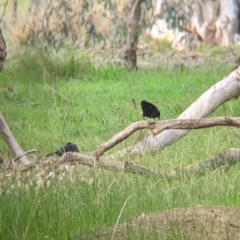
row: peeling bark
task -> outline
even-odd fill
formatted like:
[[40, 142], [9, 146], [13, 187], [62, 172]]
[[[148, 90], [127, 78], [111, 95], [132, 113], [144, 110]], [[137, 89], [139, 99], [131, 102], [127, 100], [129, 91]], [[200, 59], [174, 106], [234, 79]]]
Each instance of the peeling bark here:
[[[156, 0], [154, 8], [154, 22], [150, 31], [147, 33], [151, 38], [164, 39], [172, 43], [172, 48], [179, 50], [196, 48], [197, 44], [201, 41], [202, 42], [227, 46], [234, 43], [239, 45], [240, 39], [240, 34], [239, 29], [240, 21], [239, 16], [240, 6], [239, 1], [233, 0], [220, 0], [214, 1], [210, 0], [194, 1], [171, 1]], [[163, 11], [160, 10], [165, 6], [169, 9], [170, 13], [172, 7], [175, 11], [175, 18], [178, 12], [181, 14], [185, 12], [184, 18], [185, 25], [174, 28], [169, 28], [168, 23]], [[193, 42], [192, 39], [196, 36], [198, 37]], [[187, 9], [191, 9], [190, 13]], [[181, 31], [181, 28], [186, 31]]]

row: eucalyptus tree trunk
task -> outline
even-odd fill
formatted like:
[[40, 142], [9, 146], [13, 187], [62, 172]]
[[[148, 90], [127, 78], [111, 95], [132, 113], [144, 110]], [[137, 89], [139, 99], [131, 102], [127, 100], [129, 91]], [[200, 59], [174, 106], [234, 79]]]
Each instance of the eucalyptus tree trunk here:
[[3, 63], [7, 54], [6, 49], [6, 44], [2, 34], [2, 30], [0, 28], [0, 71], [1, 71], [3, 67]]
[[130, 12], [128, 22], [128, 32], [126, 48], [125, 57], [125, 65], [128, 70], [135, 69], [137, 69], [137, 48], [139, 29], [139, 22], [141, 15], [141, 0], [133, 0], [131, 1]]
[[[173, 48], [181, 50], [191, 47], [189, 45], [193, 44], [196, 48], [196, 41], [191, 42], [190, 36], [195, 36], [198, 42], [202, 42], [227, 46], [234, 43], [239, 44], [240, 42], [240, 0], [200, 0], [202, 1], [174, 0], [170, 1], [164, 0], [155, 0], [153, 18], [154, 19], [151, 30], [147, 32], [150, 37], [160, 39], [164, 39], [167, 41], [171, 42]], [[174, 27], [170, 24], [173, 19], [172, 14], [174, 14], [174, 19], [179, 17], [179, 21]]]
[[18, 0], [12, 0], [11, 9], [11, 14], [10, 19], [11, 17], [10, 21], [12, 25], [16, 25], [17, 21], [17, 12]]
[[224, 0], [212, 1], [207, 0], [200, 2], [195, 2], [192, 4], [193, 10], [193, 15], [190, 23], [192, 31], [195, 31], [202, 41], [210, 43], [217, 43], [226, 46], [236, 41], [236, 35], [238, 31], [238, 27], [239, 23], [238, 15], [239, 9], [236, 0]]

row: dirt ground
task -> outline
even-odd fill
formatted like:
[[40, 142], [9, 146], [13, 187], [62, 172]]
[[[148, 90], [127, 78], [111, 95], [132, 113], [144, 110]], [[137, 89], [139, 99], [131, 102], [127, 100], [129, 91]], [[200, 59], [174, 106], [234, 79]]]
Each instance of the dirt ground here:
[[[240, 240], [240, 208], [221, 206], [206, 207], [200, 205], [195, 207], [183, 208], [175, 209], [143, 215], [132, 219], [128, 222], [103, 228], [92, 233], [88, 236], [84, 236], [85, 239], [160, 239], [192, 239], [194, 240], [199, 239], [203, 240], [205, 239], [224, 240], [228, 239], [233, 240]], [[81, 236], [80, 239], [84, 239]]]

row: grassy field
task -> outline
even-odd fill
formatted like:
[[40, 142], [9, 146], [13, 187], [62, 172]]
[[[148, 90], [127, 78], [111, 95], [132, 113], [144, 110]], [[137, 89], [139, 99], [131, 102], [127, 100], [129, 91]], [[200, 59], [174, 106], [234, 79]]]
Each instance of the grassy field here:
[[[197, 68], [140, 69], [136, 72], [127, 72], [123, 68], [114, 66], [95, 67], [85, 54], [78, 58], [73, 55], [66, 59], [39, 57], [32, 55], [6, 64], [4, 71], [0, 75], [0, 109], [10, 128], [24, 150], [35, 147], [41, 151], [34, 158], [42, 160], [47, 153], [70, 141], [76, 143], [83, 153], [91, 152], [101, 144], [133, 122], [141, 119], [140, 101], [144, 99], [152, 102], [160, 108], [162, 120], [175, 118], [212, 85], [230, 72], [231, 66], [227, 64], [206, 62]], [[160, 177], [148, 178], [137, 175], [99, 170], [91, 170], [83, 166], [70, 177], [61, 181], [55, 177], [51, 182], [50, 186], [38, 189], [30, 177], [22, 179], [21, 185], [18, 181], [6, 184], [1, 188], [0, 203], [0, 239], [78, 239], [78, 236], [107, 225], [116, 224], [117, 220], [123, 222], [135, 216], [147, 213], [180, 207], [194, 206], [200, 204], [208, 206], [217, 205], [240, 206], [239, 186], [240, 188], [239, 167], [238, 165], [225, 172], [219, 170], [201, 175], [184, 176], [174, 180], [164, 179]], [[188, 165], [227, 149], [239, 145], [239, 132], [237, 128], [218, 127], [193, 131], [173, 145], [158, 153], [141, 156], [127, 157], [129, 161], [162, 171]], [[233, 99], [220, 106], [211, 116], [240, 116], [239, 100]], [[12, 158], [11, 152], [0, 138], [0, 157], [7, 160]], [[115, 148], [111, 152], [130, 145], [137, 140], [139, 133], [135, 133], [132, 137]], [[138, 104], [138, 112], [133, 108], [132, 97]], [[145, 136], [151, 133], [144, 131]], [[168, 239], [180, 239], [172, 237]]]

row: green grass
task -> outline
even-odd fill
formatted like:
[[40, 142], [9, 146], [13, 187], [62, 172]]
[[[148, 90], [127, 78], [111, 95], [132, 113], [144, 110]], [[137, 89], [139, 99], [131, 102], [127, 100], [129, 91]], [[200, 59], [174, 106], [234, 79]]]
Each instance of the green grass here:
[[[142, 118], [139, 103], [142, 99], [148, 100], [160, 107], [162, 120], [175, 118], [213, 84], [227, 75], [231, 68], [229, 65], [223, 68], [221, 64], [205, 64], [197, 68], [170, 69], [140, 69], [136, 72], [128, 72], [120, 67], [111, 66], [97, 67], [87, 61], [83, 62], [84, 68], [77, 69], [81, 64], [81, 58], [71, 58], [75, 65], [70, 73], [64, 69], [69, 63], [52, 58], [47, 67], [40, 57], [31, 56], [17, 61], [11, 64], [6, 64], [4, 71], [0, 75], [0, 110], [13, 133], [25, 151], [34, 147], [42, 151], [37, 155], [37, 159], [43, 159], [45, 155], [69, 141], [76, 143], [84, 154], [94, 150], [102, 143], [132, 123]], [[61, 181], [56, 178], [52, 180], [50, 186], [36, 190], [36, 186], [31, 177], [21, 177], [21, 187], [18, 182], [5, 184], [0, 195], [0, 239], [71, 239], [107, 225], [114, 225], [120, 215], [120, 223], [141, 214], [181, 207], [194, 206], [200, 204], [208, 206], [217, 205], [240, 206], [240, 195], [238, 190], [240, 185], [238, 165], [225, 172], [219, 170], [201, 175], [184, 176], [174, 180], [164, 179], [160, 176], [153, 178], [148, 178], [137, 175], [99, 170], [94, 171], [83, 167], [73, 175], [72, 182], [69, 177]], [[158, 153], [141, 156], [127, 157], [128, 161], [141, 164], [160, 171], [186, 166], [229, 148], [239, 145], [239, 132], [237, 128], [218, 127], [193, 131], [173, 145]], [[239, 116], [239, 100], [230, 100], [217, 109], [211, 116]], [[12, 155], [2, 139], [0, 139], [0, 157], [11, 159]], [[137, 140], [139, 134], [137, 132], [128, 140], [111, 150], [111, 152], [132, 144]], [[135, 111], [131, 100], [133, 97], [138, 104], [138, 111]], [[144, 131], [146, 137], [150, 131]]]

